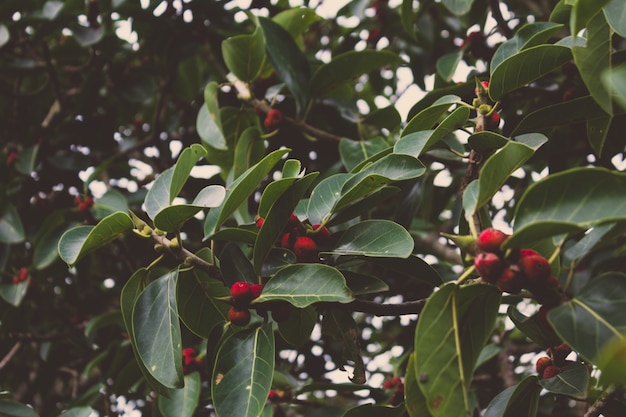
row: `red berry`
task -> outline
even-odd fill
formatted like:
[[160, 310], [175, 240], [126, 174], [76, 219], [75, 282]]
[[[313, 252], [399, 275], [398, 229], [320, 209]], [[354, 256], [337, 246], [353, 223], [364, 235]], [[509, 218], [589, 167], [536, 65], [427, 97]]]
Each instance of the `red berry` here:
[[250, 284], [246, 282], [238, 281], [231, 286], [230, 293], [232, 299], [234, 304], [238, 306], [247, 306], [254, 297]]
[[6, 161], [6, 165], [9, 166], [13, 165], [15, 162], [17, 158], [17, 153], [13, 151], [9, 153]]
[[527, 256], [521, 255], [518, 264], [520, 270], [525, 276], [528, 281], [532, 284], [546, 283], [550, 277], [551, 271], [551, 265], [542, 255], [533, 255]]
[[94, 201], [93, 198], [89, 197], [86, 197], [83, 202], [90, 208], [94, 205]]
[[268, 113], [264, 121], [264, 125], [266, 129], [271, 130], [275, 129], [280, 123], [282, 120], [282, 114], [279, 110], [275, 109], [271, 109]]
[[566, 358], [572, 351], [572, 350], [567, 343], [562, 343], [562, 344], [549, 348], [549, 351], [552, 356], [553, 360], [555, 364], [560, 366], [564, 363]]
[[509, 236], [509, 235], [499, 230], [493, 228], [489, 228], [482, 231], [479, 235], [477, 241], [478, 248], [482, 251], [496, 253], [500, 253], [500, 247]]
[[253, 299], [255, 299], [259, 297], [263, 291], [264, 285], [260, 284], [254, 284], [250, 286], [250, 289], [253, 295]]
[[559, 368], [555, 366], [551, 365], [546, 367], [542, 374], [542, 379], [549, 379], [559, 374], [560, 372]]
[[331, 234], [329, 230], [325, 227], [321, 226], [321, 224], [315, 224], [311, 227], [315, 233], [312, 233], [311, 236], [318, 244], [326, 244], [330, 241], [331, 237]]
[[20, 281], [19, 276], [15, 275], [17, 276], [13, 276], [12, 281], [13, 284], [16, 285], [20, 283]]
[[518, 269], [513, 266], [509, 266], [503, 270], [497, 281], [497, 285], [502, 291], [507, 292], [511, 294], [516, 294], [520, 292], [523, 287], [523, 278]]
[[281, 247], [289, 249], [292, 249], [294, 244], [296, 240], [299, 236], [298, 230], [294, 228], [290, 232], [286, 232], [281, 238]]
[[183, 356], [195, 356], [196, 352], [195, 353], [195, 349], [191, 348], [186, 348], [185, 350], [184, 348], [182, 352]]
[[476, 269], [482, 278], [487, 282], [495, 284], [499, 277], [503, 269], [504, 265], [502, 261], [498, 255], [494, 253], [482, 252], [475, 257], [474, 261], [474, 265]]
[[[481, 84], [484, 89], [487, 90], [489, 89], [489, 82], [487, 81], [481, 81]], [[478, 88], [475, 88], [475, 95], [477, 95], [478, 97], [479, 93]]]
[[21, 267], [18, 273], [20, 283], [27, 280], [29, 276], [29, 272], [28, 268], [24, 267]]
[[493, 112], [488, 120], [488, 128], [495, 129], [499, 127], [501, 119], [499, 113], [495, 112], [494, 113]]
[[265, 219], [261, 217], [259, 217], [256, 221], [256, 228], [259, 229], [263, 226]]
[[302, 236], [297, 238], [293, 246], [293, 251], [296, 256], [297, 262], [314, 262], [318, 260], [317, 253], [317, 245], [314, 240], [306, 236]]
[[543, 373], [547, 367], [553, 365], [552, 361], [549, 357], [545, 356], [539, 358], [536, 363], [536, 370], [539, 375], [543, 375]]
[[300, 222], [298, 218], [295, 214], [291, 214], [288, 222], [287, 227], [288, 228], [293, 230], [298, 228], [300, 224]]
[[251, 317], [249, 310], [245, 309], [241, 310], [234, 307], [231, 307], [228, 313], [228, 318], [231, 323], [238, 326], [243, 326], [247, 325], [250, 321]]

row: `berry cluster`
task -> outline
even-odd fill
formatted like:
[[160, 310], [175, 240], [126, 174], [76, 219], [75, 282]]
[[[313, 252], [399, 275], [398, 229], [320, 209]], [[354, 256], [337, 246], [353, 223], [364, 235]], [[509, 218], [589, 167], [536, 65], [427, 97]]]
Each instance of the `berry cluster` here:
[[548, 379], [557, 375], [574, 362], [566, 359], [568, 355], [573, 351], [566, 343], [559, 344], [561, 345], [551, 347], [546, 350], [549, 356], [540, 357], [536, 363], [536, 371], [541, 379]]
[[29, 277], [29, 272], [28, 268], [24, 267], [21, 267], [18, 272], [13, 276], [12, 281], [13, 284], [16, 285], [26, 281]]
[[263, 290], [263, 284], [251, 284], [242, 281], [238, 281], [233, 284], [230, 289], [231, 300], [233, 305], [228, 312], [229, 321], [235, 325], [244, 326], [250, 322], [251, 317], [249, 309], [250, 302], [260, 296]]
[[561, 300], [558, 280], [551, 275], [551, 265], [543, 256], [531, 249], [512, 249], [505, 254], [500, 248], [509, 235], [497, 229], [489, 228], [481, 232], [477, 240], [477, 246], [480, 251], [474, 259], [474, 266], [484, 281], [497, 285], [503, 291], [513, 294], [517, 294], [524, 288], [528, 289], [539, 303], [544, 304], [550, 307], [560, 304]]
[[404, 401], [404, 383], [401, 377], [394, 377], [384, 382], [382, 388], [386, 391], [393, 391], [389, 400], [390, 405], [395, 406], [399, 405], [400, 403]]
[[[319, 262], [318, 251], [318, 246], [328, 244], [331, 238], [331, 233], [326, 227], [316, 224], [308, 227], [302, 224], [296, 216], [292, 214], [282, 235], [280, 241], [280, 247], [293, 251], [296, 256], [296, 260], [300, 263], [309, 262]], [[256, 225], [259, 230], [264, 225], [264, 218], [257, 218]]]
[[277, 109], [271, 109], [267, 114], [265, 119], [264, 121], [264, 125], [267, 130], [273, 130], [277, 128], [280, 124], [282, 120], [283, 116], [281, 111]]
[[74, 205], [78, 208], [79, 212], [85, 212], [89, 211], [94, 204], [94, 202], [93, 198], [89, 197], [83, 197], [79, 195], [77, 195], [74, 199]]
[[183, 360], [183, 372], [186, 374], [202, 368], [202, 363], [203, 363], [202, 359], [198, 357], [196, 350], [192, 348], [187, 348], [182, 350]]

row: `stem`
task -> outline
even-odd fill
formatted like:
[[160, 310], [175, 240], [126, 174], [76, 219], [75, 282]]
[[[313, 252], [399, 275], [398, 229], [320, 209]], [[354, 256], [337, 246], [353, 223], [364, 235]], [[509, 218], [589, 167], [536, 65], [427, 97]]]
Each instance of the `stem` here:
[[602, 409], [606, 406], [608, 402], [611, 398], [615, 394], [616, 390], [615, 386], [611, 385], [606, 390], [601, 393], [593, 404], [589, 408], [584, 416], [585, 417], [598, 417], [602, 413]]
[[473, 264], [472, 266], [465, 270], [463, 274], [457, 279], [456, 284], [456, 285], [460, 285], [461, 284], [472, 276], [475, 271], [475, 267]]

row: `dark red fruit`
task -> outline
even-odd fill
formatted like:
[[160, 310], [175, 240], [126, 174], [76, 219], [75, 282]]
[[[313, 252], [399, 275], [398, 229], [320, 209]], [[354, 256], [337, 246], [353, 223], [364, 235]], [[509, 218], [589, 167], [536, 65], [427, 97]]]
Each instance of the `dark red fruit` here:
[[275, 109], [271, 109], [267, 114], [267, 115], [264, 121], [264, 125], [266, 129], [271, 130], [272, 130], [278, 127], [282, 120], [283, 116], [280, 110]]
[[263, 291], [264, 285], [260, 284], [254, 284], [250, 286], [250, 289], [253, 295], [253, 299], [255, 299], [259, 297]]
[[496, 283], [504, 267], [504, 265], [500, 257], [496, 253], [482, 252], [474, 258], [474, 266], [481, 277], [487, 282], [494, 284]]
[[494, 129], [498, 128], [501, 120], [499, 113], [495, 112], [491, 114], [491, 115], [488, 119], [488, 128], [493, 129]]
[[295, 214], [291, 214], [288, 222], [287, 227], [292, 230], [295, 229], [296, 229], [300, 226], [300, 222], [298, 218]]
[[479, 235], [477, 241], [478, 248], [483, 252], [500, 253], [500, 247], [509, 236], [509, 235], [499, 230], [493, 228], [489, 228], [482, 231]]
[[539, 375], [543, 375], [543, 373], [547, 367], [553, 365], [552, 361], [549, 357], [545, 356], [539, 358], [536, 363], [536, 370]]
[[521, 271], [529, 282], [533, 285], [535, 284], [546, 283], [551, 274], [551, 266], [547, 259], [540, 255], [531, 255], [527, 256], [521, 255], [518, 264]]
[[233, 283], [230, 289], [230, 293], [233, 303], [237, 306], [246, 307], [254, 297], [254, 294], [249, 283], [240, 281]]
[[318, 260], [317, 253], [317, 245], [314, 240], [309, 237], [305, 236], [301, 236], [296, 239], [293, 247], [293, 251], [296, 256], [297, 262], [314, 262]]
[[27, 280], [29, 276], [29, 272], [28, 268], [24, 267], [22, 267], [18, 272], [18, 277], [20, 282], [23, 282]]
[[497, 286], [503, 291], [512, 294], [518, 294], [523, 287], [523, 278], [521, 274], [518, 269], [514, 266], [509, 266], [503, 270], [499, 277], [497, 281]]
[[560, 283], [557, 278], [553, 277], [555, 276], [551, 276], [547, 279], [546, 283], [546, 287], [549, 288], [553, 289], [557, 289], [560, 287]]
[[184, 348], [182, 352], [183, 356], [195, 356], [196, 352], [195, 353], [195, 349], [191, 348], [186, 348], [185, 350]]
[[247, 325], [250, 321], [251, 317], [249, 310], [245, 309], [241, 310], [232, 306], [228, 313], [228, 318], [231, 323], [238, 326], [243, 326]]
[[283, 234], [281, 238], [281, 247], [288, 249], [293, 249], [295, 242], [299, 236], [299, 234], [297, 228], [295, 228], [290, 231]]
[[256, 221], [256, 225], [257, 229], [261, 229], [262, 225], [263, 226], [265, 219], [261, 217], [259, 217]]
[[542, 379], [549, 379], [559, 374], [560, 373], [560, 369], [553, 365], [549, 365], [551, 366], [547, 366], [541, 375], [542, 375]]
[[572, 351], [572, 350], [567, 343], [563, 343], [552, 347], [548, 350], [552, 357], [554, 363], [559, 366], [563, 366], [565, 362], [566, 358]]
[[[481, 84], [485, 90], [488, 90], [489, 88], [489, 82], [487, 81], [482, 81]], [[475, 90], [475, 93], [478, 97], [479, 92], [477, 87]], [[468, 38], [469, 40], [469, 37]]]
[[312, 233], [311, 236], [316, 242], [317, 243], [323, 245], [323, 244], [327, 244], [330, 240], [331, 238], [331, 234], [328, 228], [321, 226], [321, 224], [315, 224], [311, 227], [315, 233]]

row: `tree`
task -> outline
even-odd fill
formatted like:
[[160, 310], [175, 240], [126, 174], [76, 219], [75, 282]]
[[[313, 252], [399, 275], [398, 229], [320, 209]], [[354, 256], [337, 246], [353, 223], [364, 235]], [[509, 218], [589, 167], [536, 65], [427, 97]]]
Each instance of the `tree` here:
[[286, 1], [254, 1], [247, 7], [224, 1], [4, 0], [0, 6], [1, 167], [0, 234], [1, 416], [59, 416], [122, 415], [247, 417], [268, 416], [623, 416], [626, 412], [626, 350], [624, 239], [626, 235], [626, 177], [624, 173], [626, 86], [624, 1], [518, 1], [512, 0], [352, 1], [327, 18], [317, 2], [297, 7]]

